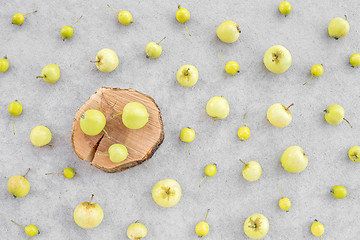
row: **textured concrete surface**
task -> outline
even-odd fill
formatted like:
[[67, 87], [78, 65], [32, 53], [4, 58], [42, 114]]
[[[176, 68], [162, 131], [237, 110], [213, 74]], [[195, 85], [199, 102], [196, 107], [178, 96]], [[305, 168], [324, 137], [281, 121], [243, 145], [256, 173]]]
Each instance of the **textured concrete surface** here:
[[[244, 220], [253, 213], [261, 213], [268, 217], [271, 226], [266, 240], [317, 239], [311, 235], [310, 226], [315, 217], [325, 225], [324, 239], [357, 239], [359, 235], [359, 165], [348, 160], [347, 151], [353, 145], [357, 145], [360, 137], [359, 102], [359, 69], [350, 68], [348, 61], [360, 39], [359, 11], [360, 2], [355, 0], [327, 1], [291, 1], [293, 12], [285, 19], [278, 11], [279, 1], [204, 1], [179, 1], [192, 13], [188, 26], [191, 36], [186, 35], [185, 26], [175, 21], [176, 1], [95, 1], [72, 1], [68, 0], [34, 1], [2, 1], [0, 12], [1, 35], [0, 40], [0, 55], [7, 55], [11, 66], [7, 72], [0, 74], [1, 107], [0, 130], [1, 167], [0, 172], [0, 199], [2, 210], [0, 217], [1, 239], [27, 239], [26, 234], [9, 220], [13, 219], [23, 224], [36, 224], [42, 233], [36, 239], [126, 239], [126, 229], [131, 222], [139, 220], [148, 227], [148, 239], [196, 239], [194, 229], [197, 222], [203, 220], [207, 209], [211, 209], [208, 220], [210, 232], [206, 239], [246, 239], [243, 229]], [[121, 173], [113, 174], [105, 173], [78, 159], [72, 149], [70, 138], [73, 117], [78, 108], [101, 86], [127, 88], [132, 87], [153, 97], [162, 111], [165, 130], [165, 142], [151, 159], [143, 165]], [[106, 214], [100, 227], [89, 230], [80, 229], [73, 221], [73, 210], [80, 203], [89, 199], [92, 192]], [[183, 195], [178, 205], [170, 209], [157, 207], [151, 196], [152, 185], [163, 178], [174, 178], [182, 185]], [[275, 75], [266, 70], [262, 62], [263, 55], [267, 48], [276, 44], [284, 45], [292, 54], [293, 64], [285, 74]], [[300, 174], [289, 174], [281, 168], [280, 155], [290, 145], [300, 145], [308, 155], [309, 167]], [[271, 126], [266, 119], [266, 109], [275, 102], [292, 103], [293, 123], [281, 130]], [[116, 70], [109, 74], [99, 72], [89, 61], [104, 47], [113, 48], [118, 54], [121, 63]], [[28, 167], [32, 169], [28, 176], [32, 189], [26, 198], [14, 199], [7, 191], [6, 182], [12, 175], [25, 173]], [[213, 124], [205, 111], [206, 102], [215, 95], [226, 96], [230, 105], [230, 116]], [[239, 41], [232, 44], [220, 43], [215, 33], [217, 27], [223, 20], [236, 20], [242, 31]], [[32, 128], [40, 124], [45, 125], [52, 130], [54, 147], [36, 148], [30, 144], [29, 135]], [[322, 111], [329, 105], [337, 103], [343, 106], [354, 129], [345, 123], [332, 127], [325, 122]], [[184, 88], [176, 82], [176, 72], [182, 64], [194, 64], [201, 74], [198, 82], [193, 88]], [[346, 37], [337, 41], [328, 37], [327, 26], [331, 18], [348, 15], [351, 31]], [[239, 158], [258, 161], [263, 166], [263, 175], [259, 181], [250, 184], [242, 178]], [[61, 71], [61, 80], [52, 85], [35, 78], [44, 66], [51, 63], [59, 64]], [[107, 2], [117, 9], [128, 9], [133, 15], [135, 24], [123, 27], [117, 22], [116, 14], [106, 7]], [[146, 59], [144, 53], [147, 42], [160, 40], [164, 36], [162, 56], [155, 60]], [[12, 117], [7, 112], [8, 104], [17, 98], [24, 106], [23, 114], [16, 119], [16, 137], [11, 132]], [[197, 131], [195, 141], [189, 145], [191, 156], [187, 154], [186, 147], [178, 138], [179, 130], [189, 125]], [[235, 76], [227, 76], [220, 58], [221, 48], [225, 59], [239, 61], [241, 74]], [[239, 142], [236, 134], [246, 111], [248, 115], [247, 124], [253, 133], [247, 142]], [[74, 37], [63, 42], [60, 37], [60, 27], [72, 23], [81, 15], [85, 16], [75, 27]], [[336, 200], [329, 193], [332, 185], [344, 185], [355, 199]], [[276, 184], [280, 185], [285, 196], [289, 197], [293, 204], [290, 213], [281, 212], [277, 204], [280, 197]], [[215, 161], [218, 165], [218, 174], [198, 187], [205, 166]], [[67, 180], [59, 176], [44, 176], [45, 172], [57, 172], [68, 166], [74, 167], [77, 173], [75, 179]], [[310, 67], [315, 64], [324, 64], [324, 75], [305, 86], [301, 86], [310, 76]], [[23, 26], [11, 25], [12, 15], [18, 12], [26, 13], [36, 9], [38, 13], [27, 16]]]

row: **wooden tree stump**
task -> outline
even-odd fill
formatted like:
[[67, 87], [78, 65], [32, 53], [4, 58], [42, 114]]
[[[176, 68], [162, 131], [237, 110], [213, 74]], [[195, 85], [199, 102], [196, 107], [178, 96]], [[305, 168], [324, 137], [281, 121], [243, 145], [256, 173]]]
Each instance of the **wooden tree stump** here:
[[[138, 165], [151, 158], [155, 152], [162, 143], [164, 139], [163, 125], [160, 111], [154, 100], [150, 97], [133, 89], [128, 89], [110, 88], [102, 87], [86, 101], [82, 107], [77, 112], [74, 119], [72, 129], [72, 143], [74, 151], [80, 159], [90, 162], [90, 164], [106, 172], [112, 173], [122, 171]], [[145, 106], [149, 114], [149, 121], [143, 128], [135, 130], [126, 128], [122, 122], [121, 116], [113, 117], [114, 114], [121, 113], [126, 104], [135, 101], [141, 103]], [[80, 127], [79, 121], [82, 114], [89, 109], [96, 109], [100, 111], [105, 115], [107, 122], [104, 128], [110, 137], [109, 139], [103, 132], [95, 136], [90, 136], [83, 133]], [[115, 143], [119, 143], [125, 145], [128, 150], [128, 158], [118, 164], [110, 161], [108, 154], [108, 148]]]

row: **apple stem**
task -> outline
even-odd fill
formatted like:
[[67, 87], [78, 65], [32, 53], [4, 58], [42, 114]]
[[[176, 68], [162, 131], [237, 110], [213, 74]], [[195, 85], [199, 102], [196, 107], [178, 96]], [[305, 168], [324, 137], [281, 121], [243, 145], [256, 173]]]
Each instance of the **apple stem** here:
[[180, 8], [180, 4], [178, 4], [178, 10]]
[[10, 221], [12, 222], [19, 226], [23, 228], [25, 228], [25, 227], [16, 222], [12, 220]]
[[189, 156], [190, 155], [189, 146], [188, 148], [188, 143], [186, 141], [186, 145], [188, 152]]
[[169, 187], [167, 188], [165, 193], [167, 194], [165, 195], [169, 195], [170, 193], [171, 188]]
[[94, 61], [90, 60], [91, 63], [96, 63], [100, 62], [100, 60], [96, 60]]
[[26, 171], [25, 175], [22, 176], [25, 177], [28, 173], [30, 170], [30, 168], [28, 168], [27, 173]]
[[105, 129], [101, 130], [103, 131], [108, 139], [110, 139], [110, 137]]
[[237, 27], [238, 32], [241, 33], [241, 31], [239, 27]]
[[81, 16], [78, 20], [74, 22], [71, 26], [73, 26], [84, 16]]
[[4, 59], [8, 59], [7, 56], [4, 56]]
[[117, 113], [119, 114], [115, 114], [111, 117], [114, 117], [122, 115], [124, 113]]
[[63, 175], [63, 173], [45, 173], [45, 175]]
[[306, 82], [302, 85], [306, 85], [313, 77], [313, 74], [310, 79]]
[[214, 124], [217, 118], [215, 116], [213, 123]]
[[189, 74], [190, 68], [186, 68], [188, 69], [184, 69], [183, 74], [186, 76], [190, 75]]
[[37, 80], [39, 78], [44, 78], [44, 76], [36, 76]]
[[272, 62], [278, 62], [278, 55], [274, 54], [273, 57]]
[[112, 8], [108, 3], [107, 5], [108, 7], [115, 12], [118, 13], [117, 11]]
[[203, 181], [207, 176], [204, 176], [202, 180], [201, 180], [199, 184], [199, 189], [200, 187], [200, 186]]
[[287, 110], [292, 106], [295, 104], [293, 103], [289, 105], [285, 110]]
[[350, 195], [346, 195], [349, 197], [353, 199], [354, 199], [356, 198]]
[[349, 125], [352, 129], [352, 126], [349, 121], [345, 118], [343, 118]]
[[344, 15], [346, 22], [347, 20], [347, 15]]
[[246, 167], [246, 163], [241, 159], [238, 160], [241, 161]]
[[166, 39], [166, 36], [162, 38], [157, 44], [159, 45], [162, 41]]
[[278, 184], [277, 185], [277, 186], [279, 190], [281, 197], [282, 199], [283, 197], [283, 196], [280, 188]]
[[186, 23], [186, 21], [184, 24], [187, 32], [190, 37], [191, 35], [188, 30]]
[[221, 52], [220, 57], [221, 55], [221, 59], [225, 65], [226, 63], [223, 58], [223, 50], [221, 50]]
[[243, 121], [244, 126], [245, 126], [245, 122], [247, 115], [247, 113], [245, 113]]
[[38, 11], [36, 10], [34, 11], [26, 14], [23, 16], [26, 16], [30, 14], [35, 13]]
[[12, 123], [13, 127], [13, 133], [15, 136], [15, 127], [14, 129], [15, 121], [15, 115], [13, 118], [13, 125]]
[[209, 208], [207, 211], [207, 212], [204, 222], [206, 222], [208, 215], [208, 214], [210, 210]]
[[90, 201], [90, 203], [92, 203], [94, 196], [94, 194], [92, 194]]

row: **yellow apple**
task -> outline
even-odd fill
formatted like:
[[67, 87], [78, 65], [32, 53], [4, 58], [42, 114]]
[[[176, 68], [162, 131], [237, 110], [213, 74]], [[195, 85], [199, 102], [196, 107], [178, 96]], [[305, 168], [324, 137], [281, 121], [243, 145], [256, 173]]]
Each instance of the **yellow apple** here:
[[236, 41], [238, 39], [241, 32], [238, 24], [233, 21], [227, 20], [229, 21], [224, 21], [224, 22], [220, 24], [216, 31], [216, 33], [219, 39], [223, 42], [228, 43], [232, 43]]
[[327, 122], [328, 123], [332, 125], [337, 125], [341, 123], [344, 120], [348, 123], [351, 128], [352, 126], [348, 120], [344, 117], [345, 113], [344, 108], [341, 106], [337, 104], [332, 104], [334, 105], [330, 105], [324, 112], [325, 112], [325, 119]]
[[182, 194], [182, 190], [178, 182], [172, 179], [165, 179], [160, 181], [155, 184], [152, 190], [152, 196], [154, 200], [159, 206], [168, 208], [174, 206], [178, 203], [180, 199]]
[[218, 119], [222, 119], [226, 118], [229, 114], [229, 110], [230, 110], [229, 104], [225, 97], [218, 96], [214, 96], [216, 97], [212, 97], [207, 103], [206, 107], [206, 111], [208, 115], [215, 118], [215, 120]]
[[30, 189], [30, 185], [29, 181], [25, 178], [26, 174], [24, 176], [18, 175], [12, 176], [8, 181], [7, 186], [9, 193], [13, 195], [15, 198], [19, 198], [24, 197], [29, 193]]
[[297, 173], [302, 171], [307, 167], [308, 163], [308, 159], [302, 148], [298, 146], [291, 146], [284, 151], [281, 157], [281, 162], [284, 169], [289, 172], [293, 173]]
[[103, 48], [105, 49], [102, 49], [97, 53], [95, 61], [90, 61], [95, 63], [98, 69], [102, 72], [111, 72], [116, 69], [119, 63], [118, 57], [116, 53], [111, 49], [107, 48]]
[[30, 139], [33, 145], [37, 147], [45, 146], [45, 145], [49, 144], [52, 138], [52, 136], [51, 132], [47, 127], [40, 125], [32, 129], [31, 133], [30, 134]]
[[193, 86], [197, 83], [199, 76], [199, 75], [198, 71], [196, 67], [192, 65], [184, 65], [180, 67], [177, 73], [177, 80], [181, 85], [185, 87], [189, 87]]
[[360, 146], [353, 146], [349, 149], [348, 154], [349, 158], [353, 161], [356, 162], [360, 162]]
[[328, 26], [328, 30], [329, 36], [334, 38], [337, 39], [345, 36], [348, 34], [350, 27], [348, 22], [346, 18], [345, 19], [337, 17], [333, 19], [332, 19]]
[[137, 222], [135, 222], [130, 225], [127, 230], [127, 237], [132, 240], [136, 240], [144, 238], [147, 234], [147, 229], [145, 225], [141, 223]]
[[276, 45], [269, 48], [265, 53], [263, 61], [267, 69], [272, 72], [278, 74], [283, 73], [288, 70], [292, 63], [292, 58], [290, 52], [284, 47], [280, 45]]
[[319, 237], [320, 237], [320, 240], [323, 234], [325, 229], [323, 224], [322, 224], [315, 219], [314, 223], [311, 226], [311, 231], [314, 236]]
[[250, 238], [255, 239], [260, 239], [264, 237], [268, 232], [269, 228], [269, 222], [267, 218], [264, 215], [260, 214], [254, 214], [249, 217], [246, 220], [244, 224], [244, 231], [246, 235]]
[[271, 105], [267, 111], [267, 118], [272, 125], [280, 128], [288, 126], [291, 123], [292, 117], [291, 113], [289, 109], [293, 104], [292, 104], [288, 107], [285, 106], [279, 103], [278, 103]]
[[255, 161], [251, 161], [247, 163], [246, 163], [241, 160], [240, 161], [244, 163], [244, 166], [242, 172], [244, 178], [248, 181], [256, 181], [261, 177], [262, 171], [261, 165], [257, 162]]
[[145, 106], [142, 104], [138, 102], [129, 102], [131, 103], [127, 103], [123, 109], [122, 117], [122, 121], [125, 126], [130, 129], [139, 129], [145, 126], [149, 119], [149, 115], [147, 110]]
[[90, 201], [88, 202], [84, 202], [80, 204], [75, 208], [74, 213], [74, 219], [77, 225], [81, 227], [82, 228], [88, 229], [96, 227], [102, 222], [104, 215], [102, 208], [96, 203], [92, 202], [94, 194], [92, 197]]

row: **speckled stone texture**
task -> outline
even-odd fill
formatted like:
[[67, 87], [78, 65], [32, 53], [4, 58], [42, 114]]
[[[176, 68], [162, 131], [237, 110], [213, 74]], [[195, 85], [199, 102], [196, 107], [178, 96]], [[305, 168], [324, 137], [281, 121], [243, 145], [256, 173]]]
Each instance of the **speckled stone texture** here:
[[[89, 0], [74, 1], [68, 0], [28, 1], [1, 1], [0, 16], [0, 55], [7, 55], [10, 63], [9, 71], [0, 74], [1, 107], [0, 130], [1, 167], [0, 172], [0, 231], [2, 240], [28, 239], [22, 229], [11, 223], [10, 218], [22, 224], [36, 224], [40, 230], [39, 240], [126, 239], [126, 229], [130, 223], [138, 220], [148, 227], [148, 240], [196, 239], [195, 224], [204, 219], [207, 208], [211, 209], [208, 219], [210, 232], [206, 239], [246, 239], [243, 229], [244, 220], [253, 213], [261, 213], [268, 217], [271, 227], [265, 240], [316, 239], [310, 232], [311, 224], [315, 218], [325, 225], [324, 239], [355, 240], [359, 235], [359, 165], [347, 159], [347, 151], [351, 146], [359, 144], [360, 133], [359, 70], [349, 66], [349, 59], [360, 39], [360, 2], [356, 0], [326, 1], [291, 1], [293, 12], [285, 19], [278, 11], [279, 1], [248, 0], [208, 1], [179, 1], [192, 15], [187, 27], [193, 36], [188, 37], [184, 25], [177, 22], [175, 16], [178, 1], [145, 0], [117, 1]], [[165, 142], [150, 160], [132, 169], [117, 174], [108, 174], [77, 158], [70, 141], [73, 118], [78, 108], [101, 86], [136, 89], [154, 98], [162, 112], [165, 134]], [[170, 209], [159, 208], [151, 197], [152, 185], [164, 178], [174, 178], [182, 185], [183, 195], [179, 204]], [[104, 210], [105, 217], [100, 226], [90, 230], [81, 229], [73, 221], [73, 210], [79, 203], [89, 200], [92, 193]], [[268, 72], [262, 61], [264, 53], [271, 45], [282, 44], [292, 53], [293, 64], [286, 73], [278, 75]], [[288, 173], [281, 168], [280, 159], [282, 152], [291, 145], [300, 145], [309, 157], [309, 164], [306, 170], [298, 174]], [[284, 129], [274, 128], [266, 119], [266, 109], [276, 101], [287, 105], [294, 102], [292, 123]], [[106, 46], [118, 52], [120, 66], [112, 73], [102, 73], [89, 61], [94, 59], [98, 51]], [[6, 181], [13, 175], [25, 173], [29, 167], [30, 193], [25, 198], [15, 199], [7, 192]], [[206, 102], [215, 95], [225, 96], [230, 103], [230, 115], [224, 120], [213, 121], [205, 112]], [[215, 32], [218, 25], [225, 20], [235, 20], [243, 31], [238, 41], [232, 44], [224, 44], [217, 39]], [[198, 68], [201, 77], [193, 88], [184, 88], [176, 82], [176, 72], [182, 64], [192, 64]], [[330, 104], [341, 104], [354, 127], [350, 128], [345, 122], [337, 126], [328, 125], [324, 120], [323, 111]], [[31, 145], [29, 138], [31, 129], [40, 124], [49, 127], [53, 134], [52, 147], [37, 148]], [[345, 15], [349, 18], [350, 32], [346, 37], [337, 41], [328, 37], [327, 27], [332, 18]], [[242, 179], [240, 159], [257, 161], [263, 166], [263, 173], [259, 181], [251, 183]], [[55, 84], [48, 84], [37, 78], [44, 66], [51, 63], [59, 64], [62, 78]], [[16, 119], [16, 137], [12, 132], [12, 118], [7, 111], [8, 104], [17, 98], [24, 106], [23, 114]], [[163, 56], [154, 60], [146, 59], [144, 49], [148, 42], [162, 40]], [[115, 9], [127, 9], [133, 14], [134, 24], [126, 26], [119, 25], [115, 13], [107, 7], [108, 2]], [[186, 145], [179, 140], [180, 129], [188, 126], [194, 128], [197, 134], [194, 142], [189, 145], [191, 156], [187, 154]], [[240, 143], [236, 134], [245, 112], [252, 135], [248, 141]], [[240, 75], [227, 76], [219, 54], [222, 49], [225, 61], [234, 60], [240, 64]], [[355, 199], [335, 200], [329, 192], [333, 185], [344, 185]], [[74, 38], [62, 42], [60, 35], [60, 28], [77, 20], [81, 15], [85, 16], [74, 27]], [[214, 161], [219, 166], [217, 175], [204, 181], [200, 190], [198, 185], [203, 176], [203, 168]], [[60, 176], [44, 176], [45, 172], [58, 172], [70, 165], [78, 172], [74, 179], [68, 180]], [[291, 199], [293, 206], [288, 214], [277, 207], [280, 196], [276, 184], [280, 186], [285, 196]], [[324, 64], [325, 73], [305, 86], [301, 84], [310, 78], [310, 67], [315, 64]], [[18, 12], [28, 13], [36, 9], [37, 13], [27, 16], [23, 26], [11, 25], [12, 15]]]

